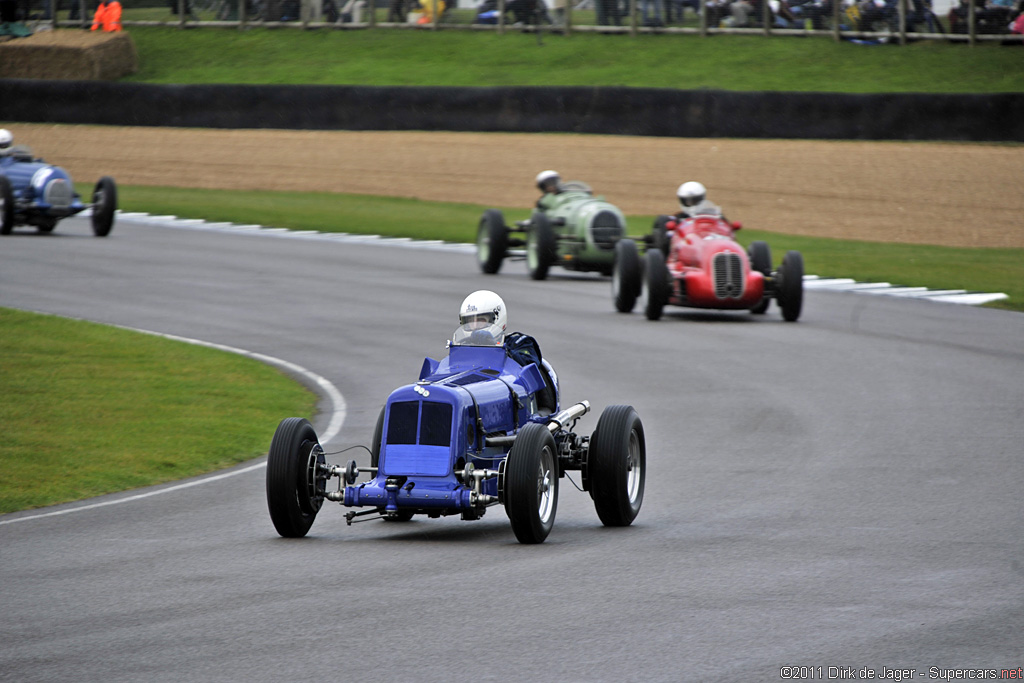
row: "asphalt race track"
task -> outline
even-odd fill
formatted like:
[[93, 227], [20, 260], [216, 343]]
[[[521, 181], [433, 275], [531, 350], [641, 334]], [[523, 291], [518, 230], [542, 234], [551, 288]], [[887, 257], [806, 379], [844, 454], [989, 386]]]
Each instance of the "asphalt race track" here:
[[563, 404], [589, 398], [595, 409], [579, 425], [588, 434], [606, 404], [631, 403], [644, 420], [648, 445], [647, 497], [632, 528], [603, 529], [588, 497], [563, 479], [555, 528], [544, 545], [518, 545], [501, 507], [475, 522], [449, 519], [345, 525], [343, 507], [327, 502], [306, 540], [279, 539], [266, 512], [264, 468], [250, 462], [232, 475], [142, 498], [134, 491], [93, 501], [0, 517], [0, 681], [707, 681], [769, 681], [899, 669], [913, 669], [915, 681], [950, 677], [946, 670], [1024, 667], [1024, 315], [969, 306], [810, 290], [799, 323], [784, 323], [774, 305], [763, 317], [670, 310], [660, 322], [613, 312], [609, 281], [555, 270], [547, 282], [529, 281], [523, 263], [507, 263], [499, 276], [483, 276], [469, 254], [265, 234], [230, 234], [118, 222], [109, 239], [93, 239], [84, 219], [73, 219], [46, 237], [24, 232], [0, 239], [0, 306], [55, 313], [230, 345], [290, 361], [330, 380], [345, 395], [346, 421], [327, 451], [369, 442], [378, 409], [392, 388], [416, 379], [424, 356], [442, 357], [463, 296], [480, 287], [497, 290], [509, 305], [511, 328], [534, 334], [561, 377]]

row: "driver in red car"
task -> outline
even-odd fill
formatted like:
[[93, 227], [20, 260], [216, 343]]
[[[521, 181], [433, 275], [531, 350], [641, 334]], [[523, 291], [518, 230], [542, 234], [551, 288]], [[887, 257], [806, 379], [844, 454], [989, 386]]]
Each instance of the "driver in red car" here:
[[704, 185], [696, 181], [687, 181], [680, 185], [676, 192], [682, 209], [675, 216], [680, 219], [692, 218], [701, 215], [707, 216], [722, 217], [721, 207], [711, 202], [706, 199], [707, 191]]

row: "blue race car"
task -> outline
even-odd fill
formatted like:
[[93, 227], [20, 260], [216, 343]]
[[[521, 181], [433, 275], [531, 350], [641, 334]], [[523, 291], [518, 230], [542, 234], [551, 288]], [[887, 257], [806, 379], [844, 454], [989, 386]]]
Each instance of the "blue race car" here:
[[[591, 409], [586, 400], [561, 410], [556, 376], [547, 361], [518, 363], [508, 341], [505, 346], [478, 346], [466, 340], [449, 346], [449, 356], [440, 362], [426, 358], [417, 382], [392, 391], [379, 416], [372, 442], [370, 467], [359, 467], [353, 459], [345, 466], [329, 464], [312, 426], [305, 418], [287, 418], [278, 425], [269, 452], [266, 486], [270, 516], [281, 537], [305, 537], [325, 499], [363, 510], [346, 513], [347, 523], [379, 518], [400, 523], [420, 514], [432, 518], [457, 514], [464, 520], [479, 520], [490, 506], [503, 505], [520, 543], [542, 543], [554, 524], [560, 479], [572, 470], [581, 472], [580, 488], [590, 493], [600, 520], [607, 526], [628, 526], [641, 508], [645, 478], [645, 435], [640, 418], [630, 405], [609, 406], [602, 412], [593, 435], [583, 436], [573, 432], [577, 420]], [[328, 490], [328, 481], [337, 476], [337, 488]], [[370, 480], [357, 483], [360, 474], [370, 474]]]
[[95, 235], [102, 237], [109, 234], [113, 226], [117, 202], [116, 184], [112, 178], [105, 176], [98, 181], [93, 192], [91, 204], [84, 203], [75, 191], [70, 175], [63, 168], [45, 163], [42, 159], [34, 158], [27, 147], [14, 147], [4, 156], [0, 156], [0, 234], [10, 234], [16, 225], [29, 225], [44, 233], [51, 233], [59, 220], [78, 213], [88, 208], [92, 209], [92, 228]]

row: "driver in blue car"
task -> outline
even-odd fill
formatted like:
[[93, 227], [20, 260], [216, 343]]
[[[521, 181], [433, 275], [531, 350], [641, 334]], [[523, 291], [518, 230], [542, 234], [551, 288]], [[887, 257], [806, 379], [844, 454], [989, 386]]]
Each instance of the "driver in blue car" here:
[[9, 155], [13, 150], [13, 135], [8, 129], [0, 129], [0, 157]]
[[503, 346], [508, 321], [507, 310], [501, 297], [489, 290], [479, 290], [466, 297], [461, 306], [459, 316], [459, 328], [454, 332], [452, 345], [487, 346]]
[[545, 380], [545, 389], [538, 398], [539, 408], [543, 411], [552, 412], [557, 404], [557, 379], [550, 364], [543, 360], [538, 344], [532, 336], [518, 332], [507, 332], [508, 316], [507, 309], [501, 297], [490, 290], [479, 290], [467, 296], [460, 307], [459, 324], [450, 343], [454, 346], [504, 346], [506, 355], [522, 366], [535, 362]]

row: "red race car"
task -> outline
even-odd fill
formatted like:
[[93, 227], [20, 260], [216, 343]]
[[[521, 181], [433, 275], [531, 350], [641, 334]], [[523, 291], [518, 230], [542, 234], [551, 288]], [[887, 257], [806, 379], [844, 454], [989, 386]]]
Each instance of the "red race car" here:
[[803, 293], [803, 259], [799, 251], [788, 251], [779, 267], [773, 271], [770, 250], [766, 242], [754, 241], [747, 250], [735, 241], [734, 234], [742, 225], [728, 222], [720, 215], [699, 215], [690, 218], [660, 217], [655, 221], [653, 233], [642, 240], [648, 247], [642, 263], [637, 241], [625, 238], [617, 243], [612, 285], [616, 310], [624, 313], [632, 311], [646, 281], [648, 290], [645, 311], [648, 320], [658, 320], [667, 304], [705, 309], [736, 310], [743, 309], [759, 315], [766, 311], [772, 298], [776, 299], [785, 321], [797, 321], [801, 312]]

